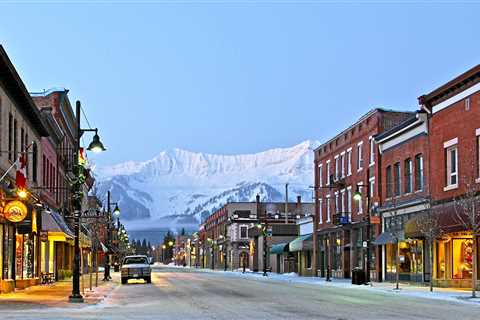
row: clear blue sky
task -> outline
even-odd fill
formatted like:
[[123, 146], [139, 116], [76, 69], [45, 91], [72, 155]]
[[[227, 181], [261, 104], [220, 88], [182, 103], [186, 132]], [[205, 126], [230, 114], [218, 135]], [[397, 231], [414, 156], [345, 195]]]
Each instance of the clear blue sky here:
[[178, 147], [196, 151], [233, 154], [259, 151], [278, 146], [289, 146], [307, 139], [325, 140], [375, 106], [414, 110], [417, 106], [417, 97], [480, 62], [479, 20], [480, 4], [408, 1], [389, 4], [373, 1], [357, 4], [347, 1], [340, 4], [309, 1], [259, 1], [143, 1], [126, 3], [75, 1], [73, 5], [54, 1], [1, 4], [0, 39], [31, 92], [55, 86], [69, 87], [71, 100], [81, 99], [91, 124], [100, 128], [100, 135], [110, 151], [94, 158], [102, 165], [128, 160], [146, 160], [168, 148]]

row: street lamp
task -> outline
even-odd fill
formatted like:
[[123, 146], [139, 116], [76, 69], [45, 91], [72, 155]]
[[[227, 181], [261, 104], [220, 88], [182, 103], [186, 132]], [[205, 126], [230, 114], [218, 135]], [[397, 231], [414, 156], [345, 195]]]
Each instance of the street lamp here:
[[357, 184], [356, 191], [353, 196], [354, 200], [359, 201], [359, 205], [361, 206], [362, 194], [360, 191], [361, 186], [362, 187], [366, 187], [367, 189], [366, 193], [367, 205], [367, 229], [366, 234], [367, 232], [366, 261], [366, 283], [370, 283], [370, 263], [371, 257], [370, 259], [371, 254], [370, 249], [371, 228], [370, 201], [370, 194], [371, 192], [369, 183], [365, 184], [361, 183], [363, 184]]
[[80, 147], [81, 149], [80, 142], [82, 135], [86, 132], [95, 132], [95, 134], [92, 141], [87, 149], [94, 152], [100, 152], [106, 150], [100, 140], [98, 133], [98, 129], [81, 129], [81, 103], [77, 99], [76, 104], [76, 129], [74, 163], [74, 167], [76, 179], [72, 187], [74, 202], [73, 200], [74, 232], [75, 236], [74, 243], [74, 257], [73, 266], [72, 289], [72, 293], [68, 300], [71, 302], [84, 302], [83, 296], [80, 293], [80, 262], [81, 256], [79, 238], [80, 240], [80, 221], [82, 197], [81, 188], [84, 181], [82, 180], [83, 172], [83, 166], [79, 163]]
[[[118, 206], [118, 202], [111, 202], [111, 192], [109, 189], [107, 192], [107, 216], [108, 220], [107, 225], [107, 237], [106, 241], [110, 246], [111, 238], [110, 240], [111, 234], [111, 229], [110, 231], [111, 223], [113, 221], [110, 221], [112, 213], [116, 217], [117, 217], [117, 223], [118, 231], [120, 231], [120, 222], [119, 220], [120, 210]], [[107, 255], [105, 256], [104, 277], [103, 281], [108, 281], [111, 279], [110, 272], [110, 256], [107, 251]], [[111, 210], [111, 205], [115, 205], [113, 212]], [[96, 150], [98, 150], [100, 146], [96, 144]]]

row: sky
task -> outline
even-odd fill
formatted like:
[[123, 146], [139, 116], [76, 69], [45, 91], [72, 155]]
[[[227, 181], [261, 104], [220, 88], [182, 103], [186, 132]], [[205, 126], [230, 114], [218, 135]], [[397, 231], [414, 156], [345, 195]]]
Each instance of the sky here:
[[226, 154], [253, 153], [277, 147], [289, 147], [308, 139], [325, 141], [355, 121], [370, 109], [380, 107], [403, 110], [415, 110], [418, 106], [417, 97], [430, 91], [480, 62], [479, 19], [480, 1], [276, 1], [272, 0], [144, 1], [19, 1], [0, 1], [0, 40], [30, 91], [39, 91], [53, 87], [67, 87], [71, 102], [80, 99], [91, 127], [97, 127], [108, 152], [89, 157], [101, 166], [132, 160], [138, 161], [150, 159], [165, 149], [178, 148], [202, 152]]

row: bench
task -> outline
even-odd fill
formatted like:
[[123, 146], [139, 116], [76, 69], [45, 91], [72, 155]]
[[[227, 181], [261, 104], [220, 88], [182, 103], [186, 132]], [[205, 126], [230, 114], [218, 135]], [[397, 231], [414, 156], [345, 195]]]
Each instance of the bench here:
[[55, 279], [55, 277], [54, 273], [41, 273], [41, 283], [44, 284], [50, 284], [54, 283]]

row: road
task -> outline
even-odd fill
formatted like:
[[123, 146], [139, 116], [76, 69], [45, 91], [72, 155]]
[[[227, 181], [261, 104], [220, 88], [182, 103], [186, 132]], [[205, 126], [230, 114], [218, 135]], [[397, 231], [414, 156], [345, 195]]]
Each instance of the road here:
[[356, 319], [480, 319], [480, 306], [471, 306], [459, 303], [392, 295], [387, 293], [329, 287], [307, 284], [290, 283], [275, 280], [261, 281], [249, 278], [224, 275], [219, 272], [214, 273], [198, 272], [194, 270], [162, 267], [154, 269], [152, 286], [139, 282], [117, 286], [103, 302], [96, 305], [61, 308], [51, 308], [14, 310], [0, 309], [3, 318], [26, 319], [181, 319], [326, 319], [334, 320]]

